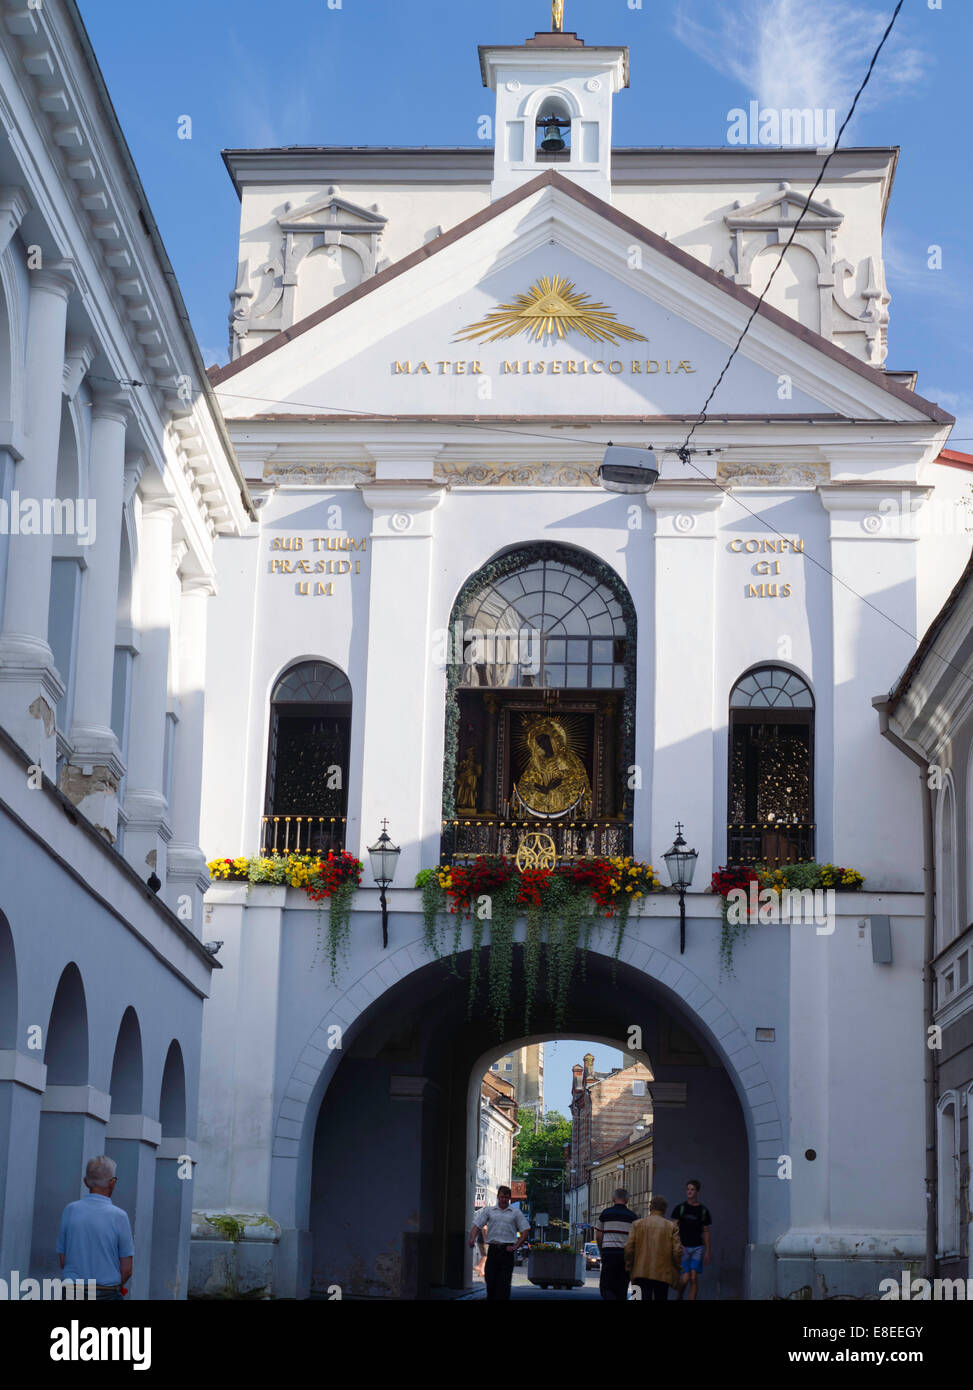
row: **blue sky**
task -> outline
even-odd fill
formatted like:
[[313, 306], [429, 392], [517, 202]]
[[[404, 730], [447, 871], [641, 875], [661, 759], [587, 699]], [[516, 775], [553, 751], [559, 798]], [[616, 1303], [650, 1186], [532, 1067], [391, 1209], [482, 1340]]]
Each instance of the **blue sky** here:
[[[219, 154], [222, 148], [314, 144], [474, 145], [478, 116], [492, 112], [492, 96], [480, 84], [477, 43], [520, 43], [536, 29], [550, 28], [549, 0], [290, 0], [276, 6], [250, 0], [81, 0], [81, 12], [183, 291], [207, 363], [226, 360], [228, 296], [235, 280], [239, 204]], [[919, 390], [958, 416], [955, 447], [973, 452], [973, 346], [958, 326], [971, 307], [971, 268], [968, 88], [973, 19], [971, 0], [907, 0], [844, 144], [900, 145], [902, 151], [886, 229], [886, 269], [892, 296], [888, 367], [919, 369]], [[566, 0], [566, 26], [590, 43], [623, 43], [631, 48], [631, 88], [616, 99], [616, 145], [725, 145], [728, 111], [755, 98], [765, 105], [836, 107], [841, 119], [895, 3], [889, 0], [640, 0]], [[192, 140], [177, 139], [179, 117], [192, 117]], [[928, 247], [942, 246], [942, 269], [928, 268]]]

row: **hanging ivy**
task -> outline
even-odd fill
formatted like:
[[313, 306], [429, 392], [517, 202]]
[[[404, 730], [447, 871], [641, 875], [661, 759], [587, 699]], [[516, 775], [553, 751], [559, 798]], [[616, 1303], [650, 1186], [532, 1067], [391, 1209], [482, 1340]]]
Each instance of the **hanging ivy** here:
[[423, 894], [424, 940], [429, 953], [440, 958], [445, 947], [438, 923], [443, 914], [453, 915], [452, 966], [455, 973], [464, 920], [472, 922], [472, 956], [468, 997], [468, 1017], [475, 1011], [480, 978], [480, 953], [484, 939], [484, 922], [489, 923], [490, 935], [487, 976], [488, 1008], [499, 1032], [503, 1032], [513, 985], [514, 927], [520, 914], [527, 918], [524, 951], [524, 1030], [529, 1032], [540, 979], [542, 959], [546, 964], [546, 993], [558, 1028], [563, 1027], [576, 968], [584, 979], [592, 932], [599, 919], [614, 918], [613, 976], [633, 900], [661, 888], [652, 868], [627, 858], [584, 860], [552, 870], [519, 870], [502, 856], [481, 856], [466, 863], [421, 872], [416, 881]]

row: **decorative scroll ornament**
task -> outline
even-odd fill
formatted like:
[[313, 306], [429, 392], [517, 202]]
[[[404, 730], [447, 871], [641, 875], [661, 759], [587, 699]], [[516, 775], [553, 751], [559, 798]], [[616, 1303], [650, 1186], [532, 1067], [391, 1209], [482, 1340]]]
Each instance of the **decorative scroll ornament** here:
[[648, 341], [645, 336], [619, 322], [616, 315], [603, 303], [591, 301], [590, 296], [576, 292], [574, 284], [562, 276], [541, 276], [527, 293], [516, 296], [512, 303], [502, 305], [478, 323], [468, 326], [456, 335], [455, 341], [483, 340], [489, 343], [525, 333], [536, 342], [555, 335], [562, 340], [575, 330], [593, 342]]
[[525, 734], [530, 756], [527, 765], [514, 787], [514, 800], [533, 816], [558, 817], [575, 810], [582, 816], [590, 815], [592, 808], [592, 792], [587, 772], [581, 758], [570, 749], [567, 731], [560, 720], [549, 716], [536, 716], [527, 726]]
[[515, 859], [516, 867], [521, 871], [533, 869], [552, 869], [556, 866], [557, 856], [555, 843], [552, 837], [544, 833], [534, 832], [524, 835], [520, 840]]

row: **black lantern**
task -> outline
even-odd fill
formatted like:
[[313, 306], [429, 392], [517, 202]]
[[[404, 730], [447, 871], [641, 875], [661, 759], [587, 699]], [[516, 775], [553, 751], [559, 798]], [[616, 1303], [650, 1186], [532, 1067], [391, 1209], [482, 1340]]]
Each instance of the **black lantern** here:
[[382, 823], [382, 832], [375, 845], [368, 847], [372, 873], [380, 891], [380, 901], [382, 917], [383, 947], [388, 948], [388, 914], [386, 890], [393, 882], [401, 849], [393, 843], [387, 833], [387, 818]]
[[685, 903], [684, 894], [691, 886], [699, 853], [694, 849], [687, 849], [682, 833], [682, 822], [676, 822], [677, 835], [672, 847], [663, 855], [672, 886], [679, 893], [680, 913], [680, 954], [684, 953], [686, 932]]

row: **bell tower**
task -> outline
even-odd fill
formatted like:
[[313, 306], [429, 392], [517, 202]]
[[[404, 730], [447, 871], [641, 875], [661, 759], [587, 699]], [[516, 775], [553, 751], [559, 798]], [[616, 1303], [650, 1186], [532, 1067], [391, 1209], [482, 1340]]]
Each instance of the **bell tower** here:
[[612, 105], [614, 94], [629, 85], [629, 51], [627, 47], [586, 46], [574, 32], [563, 32], [563, 2], [552, 5], [552, 31], [537, 33], [520, 47], [479, 47], [483, 85], [496, 92], [494, 177], [490, 194], [495, 201], [552, 167], [610, 203]]

